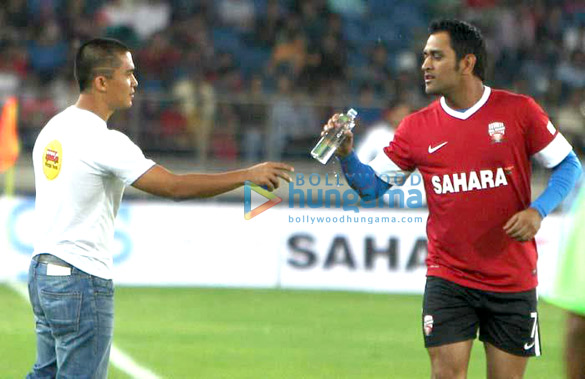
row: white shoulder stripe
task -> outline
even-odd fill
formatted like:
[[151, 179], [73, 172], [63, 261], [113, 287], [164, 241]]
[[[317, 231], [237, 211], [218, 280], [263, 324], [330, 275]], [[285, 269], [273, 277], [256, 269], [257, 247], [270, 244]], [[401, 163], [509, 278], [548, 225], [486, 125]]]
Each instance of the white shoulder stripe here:
[[550, 168], [557, 166], [572, 150], [572, 147], [562, 134], [559, 132], [555, 138], [545, 147], [533, 156], [543, 167]]
[[380, 179], [391, 185], [401, 185], [405, 183], [407, 178], [412, 172], [403, 170], [390, 159], [383, 150], [369, 163], [369, 165]]

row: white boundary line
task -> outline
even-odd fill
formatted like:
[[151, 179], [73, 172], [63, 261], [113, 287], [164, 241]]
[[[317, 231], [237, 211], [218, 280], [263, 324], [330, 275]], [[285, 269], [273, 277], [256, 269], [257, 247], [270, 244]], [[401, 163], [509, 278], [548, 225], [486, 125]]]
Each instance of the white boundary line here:
[[[151, 371], [135, 362], [129, 355], [125, 353], [112, 343], [110, 355], [110, 361], [113, 366], [132, 377], [132, 378], [145, 379], [160, 379], [160, 377]], [[29, 303], [29, 296], [27, 286], [25, 283], [12, 281], [8, 281], [7, 285], [21, 296], [25, 300]]]

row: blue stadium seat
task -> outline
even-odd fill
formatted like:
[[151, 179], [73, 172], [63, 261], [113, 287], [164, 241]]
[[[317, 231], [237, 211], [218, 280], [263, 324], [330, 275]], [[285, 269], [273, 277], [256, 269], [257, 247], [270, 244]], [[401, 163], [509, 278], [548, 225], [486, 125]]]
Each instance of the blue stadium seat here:
[[366, 3], [368, 3], [369, 11], [370, 15], [375, 16], [392, 14], [393, 10], [397, 3], [401, 1], [397, 0], [370, 0]]
[[221, 51], [226, 51], [235, 53], [240, 52], [243, 48], [242, 40], [239, 33], [229, 28], [213, 28], [213, 42], [216, 50]]
[[245, 77], [249, 78], [251, 76], [255, 73], [262, 73], [269, 61], [270, 60], [271, 52], [269, 49], [261, 48], [248, 48], [246, 49], [242, 49], [239, 55], [235, 57], [238, 61], [238, 64], [242, 71]]
[[262, 18], [266, 13], [267, 5], [267, 0], [254, 0], [255, 15], [258, 19], [258, 17]]
[[399, 40], [400, 38], [400, 30], [397, 26], [395, 21], [390, 17], [385, 17], [384, 16], [380, 17], [371, 19], [368, 24], [367, 33], [367, 40], [370, 45], [379, 42], [385, 42], [391, 44]]
[[426, 27], [427, 23], [427, 19], [425, 11], [422, 7], [412, 3], [402, 3], [402, 2], [393, 8], [392, 18], [395, 23], [401, 27], [405, 29], [411, 29], [419, 27]]

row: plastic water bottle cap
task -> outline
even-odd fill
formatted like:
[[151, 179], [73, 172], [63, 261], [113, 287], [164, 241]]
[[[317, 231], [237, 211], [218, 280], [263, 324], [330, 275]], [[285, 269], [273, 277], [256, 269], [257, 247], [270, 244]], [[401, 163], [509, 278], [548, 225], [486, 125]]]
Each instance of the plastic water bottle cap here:
[[355, 118], [356, 117], [358, 113], [355, 109], [352, 108], [348, 110], [347, 115], [351, 117], [351, 118]]

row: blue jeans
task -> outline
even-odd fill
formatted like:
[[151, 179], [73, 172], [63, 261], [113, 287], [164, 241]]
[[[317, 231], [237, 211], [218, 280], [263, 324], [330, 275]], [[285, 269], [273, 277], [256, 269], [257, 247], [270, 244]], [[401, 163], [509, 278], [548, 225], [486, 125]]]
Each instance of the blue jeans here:
[[29, 270], [28, 289], [36, 325], [37, 349], [36, 361], [31, 372], [26, 378], [106, 378], [113, 332], [114, 308], [114, 292], [112, 280], [107, 280], [90, 275], [75, 268], [71, 268], [71, 275], [47, 275], [48, 264], [40, 263], [33, 259]]

